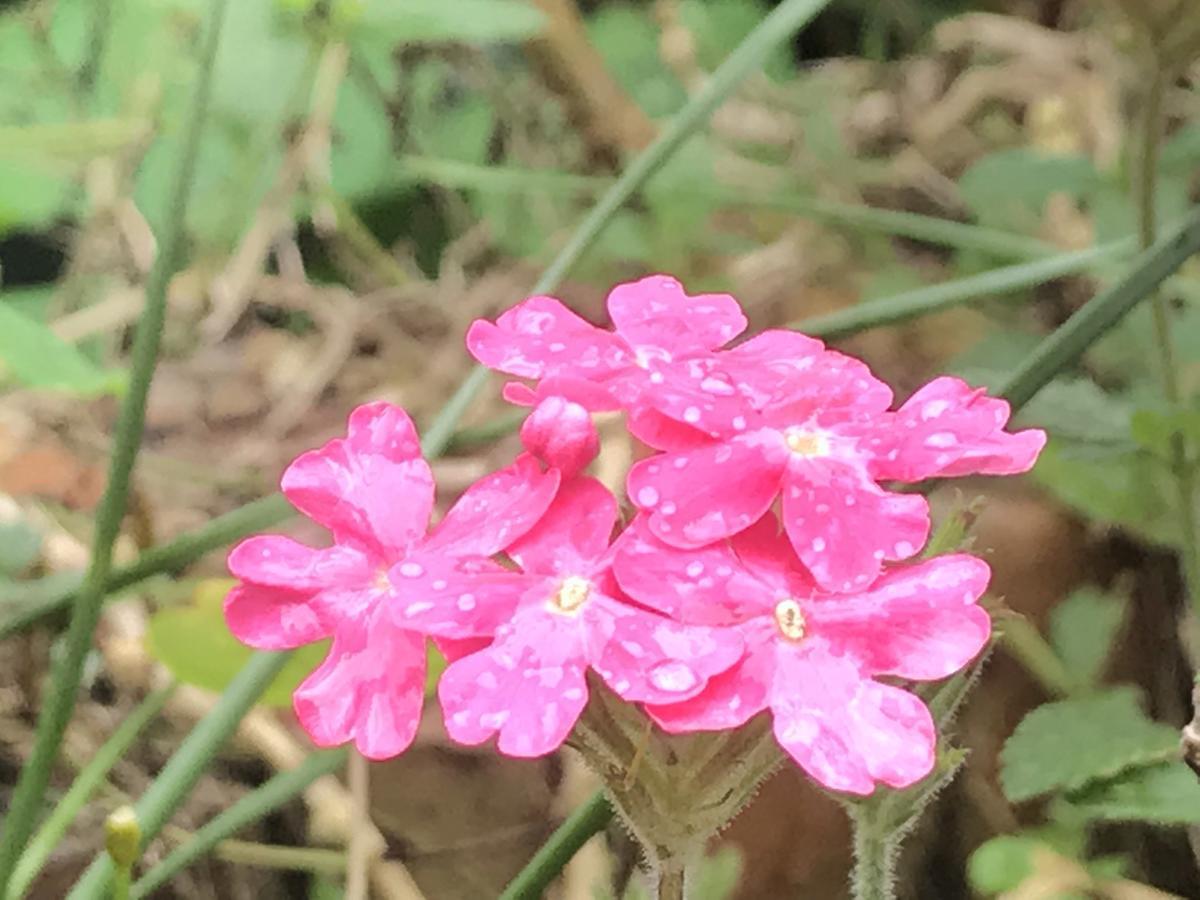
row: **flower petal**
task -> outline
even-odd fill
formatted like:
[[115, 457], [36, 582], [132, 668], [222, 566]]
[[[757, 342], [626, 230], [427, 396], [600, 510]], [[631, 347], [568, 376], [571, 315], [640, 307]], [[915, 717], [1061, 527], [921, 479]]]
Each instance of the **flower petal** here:
[[895, 413], [872, 423], [864, 432], [861, 442], [872, 454], [872, 471], [875, 478], [916, 481], [935, 476], [957, 476], [971, 474], [1003, 475], [1024, 472], [1032, 467], [1046, 440], [1046, 433], [1036, 428], [1009, 434], [1003, 430], [1010, 417], [1010, 405], [1002, 399], [988, 396], [984, 389], [975, 389], [956, 377], [940, 377], [921, 388]]
[[509, 554], [526, 573], [590, 576], [607, 552], [617, 516], [616, 498], [597, 479], [581, 476], [563, 482], [554, 500], [537, 524], [509, 547]]
[[332, 633], [333, 624], [323, 612], [311, 593], [253, 584], [239, 584], [230, 590], [224, 601], [224, 613], [227, 625], [237, 639], [248, 646], [265, 650], [282, 650], [291, 649], [326, 638]]
[[710, 354], [679, 361], [651, 362], [643, 379], [626, 381], [634, 388], [623, 393], [627, 408], [634, 409], [649, 407], [657, 410], [670, 419], [690, 426], [712, 437], [731, 438], [744, 431], [756, 421], [755, 414], [731, 377], [723, 371], [718, 356]]
[[286, 470], [280, 484], [285, 495], [301, 512], [329, 529], [338, 543], [351, 543], [391, 557], [401, 555], [426, 529], [433, 501], [434, 487], [431, 472], [421, 453], [416, 431], [407, 414], [401, 408], [381, 402], [358, 407], [350, 416], [347, 439], [334, 439], [319, 449], [302, 454]]
[[741, 661], [725, 672], [710, 679], [703, 691], [689, 699], [667, 705], [646, 704], [645, 711], [665, 732], [672, 733], [727, 730], [739, 727], [767, 707], [770, 689], [774, 678], [773, 625], [760, 620], [740, 630], [746, 640], [746, 651]]
[[594, 379], [603, 378], [633, 362], [620, 338], [589, 323], [553, 297], [534, 296], [504, 312], [494, 324], [484, 320], [476, 320], [469, 328], [466, 339], [468, 350], [478, 361], [489, 368], [520, 377], [534, 378], [563, 375]]
[[629, 497], [638, 508], [649, 514], [649, 527], [662, 541], [680, 547], [697, 547], [734, 534], [758, 520], [777, 497], [789, 454], [781, 436], [776, 431], [762, 430], [731, 440], [676, 453], [659, 455], [639, 462], [630, 470], [627, 486]]
[[237, 544], [228, 556], [228, 568], [235, 577], [246, 582], [298, 591], [317, 591], [327, 586], [364, 584], [370, 581], [376, 570], [367, 556], [352, 547], [335, 545], [327, 548], [315, 549], [284, 536], [274, 535], [256, 535]]
[[506, 569], [486, 558], [451, 558], [435, 554], [418, 554], [391, 568], [389, 579], [394, 588], [394, 595], [389, 604], [391, 619], [396, 626], [434, 636], [460, 639], [493, 636], [500, 626], [511, 619], [526, 592], [545, 581]]
[[[719, 625], [735, 624], [773, 608], [776, 591], [746, 571], [728, 541], [715, 542], [702, 547], [685, 549], [673, 547], [663, 542], [651, 532], [644, 514], [638, 516], [622, 534], [615, 545], [614, 573], [621, 588], [635, 600], [681, 622], [692, 624]], [[784, 540], [789, 557], [793, 553]], [[737, 536], [736, 541], [746, 535], [748, 531]]]
[[702, 691], [710, 678], [727, 670], [742, 657], [744, 646], [739, 632], [732, 628], [711, 628], [685, 625], [605, 596], [597, 596], [582, 609], [588, 658], [592, 666], [617, 694], [627, 701], [667, 704], [688, 699]]
[[627, 412], [627, 428], [633, 436], [654, 449], [668, 451], [679, 451], [693, 448], [711, 443], [711, 437], [698, 429], [679, 421], [669, 418], [656, 409], [646, 406], [633, 406]]
[[792, 546], [819, 585], [829, 591], [862, 590], [878, 576], [883, 561], [904, 559], [916, 553], [927, 539], [930, 526], [927, 501], [917, 494], [895, 494], [886, 492], [851, 465], [829, 459], [793, 461], [784, 480], [783, 521]]
[[916, 783], [933, 769], [936, 739], [932, 716], [919, 698], [903, 690], [866, 679], [851, 660], [834, 654], [825, 643], [815, 638], [779, 649], [770, 702], [777, 741], [810, 776], [829, 789], [863, 795], [871, 794], [877, 781], [899, 788]]
[[339, 626], [326, 660], [299, 686], [294, 695], [294, 707], [299, 720], [316, 745], [329, 748], [353, 740], [359, 752], [371, 759], [386, 759], [401, 753], [412, 743], [419, 723], [425, 690], [425, 638], [394, 627], [380, 603], [368, 616]]
[[654, 275], [636, 281], [619, 285], [613, 288], [606, 301], [609, 314], [619, 334], [636, 348], [660, 348], [671, 354], [717, 349], [746, 329], [747, 321], [737, 300], [728, 294], [705, 294], [689, 296], [677, 279], [666, 275]]
[[553, 395], [542, 399], [520, 427], [521, 442], [528, 451], [548, 465], [559, 470], [564, 477], [571, 477], [592, 462], [599, 452], [599, 436], [588, 410], [583, 406], [560, 396]]
[[986, 645], [991, 631], [991, 617], [976, 603], [986, 588], [991, 574], [986, 562], [966, 554], [941, 556], [913, 565], [889, 569], [866, 593], [816, 599], [804, 609], [810, 629], [826, 638], [831, 645], [861, 661], [867, 675], [892, 675], [915, 680], [935, 680], [949, 676], [967, 664]]
[[555, 496], [561, 476], [554, 468], [543, 472], [535, 458], [523, 453], [512, 465], [482, 478], [466, 489], [422, 546], [422, 553], [441, 552], [458, 556], [490, 556], [505, 549], [540, 519]]
[[588, 700], [582, 642], [575, 619], [532, 609], [518, 615], [490, 647], [451, 663], [439, 681], [439, 696], [449, 737], [462, 744], [477, 745], [499, 733], [498, 749], [510, 757], [537, 757], [556, 750], [568, 736]]
[[[891, 389], [876, 377], [862, 360], [833, 351], [827, 350], [821, 353], [776, 360], [756, 369], [749, 367], [739, 370], [738, 383], [755, 399], [768, 423], [780, 427], [813, 423], [825, 427], [881, 414], [890, 407], [893, 397]], [[782, 338], [775, 337], [763, 345], [784, 343]], [[744, 352], [754, 341], [738, 349]], [[730, 370], [731, 361], [725, 360], [723, 364]], [[766, 332], [756, 340], [763, 340], [770, 332]]]

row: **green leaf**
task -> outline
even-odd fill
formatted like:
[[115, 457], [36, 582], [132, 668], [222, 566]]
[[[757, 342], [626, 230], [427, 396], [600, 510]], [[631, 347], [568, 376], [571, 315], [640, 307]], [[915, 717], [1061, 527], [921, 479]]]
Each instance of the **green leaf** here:
[[535, 36], [546, 26], [545, 16], [529, 3], [516, 0], [404, 0], [366, 0], [354, 29], [355, 37], [361, 40], [382, 40], [392, 43], [457, 42], [477, 44], [518, 41]]
[[22, 521], [0, 523], [0, 575], [15, 576], [27, 569], [38, 557], [42, 543], [42, 537], [37, 531]]
[[1001, 782], [1006, 795], [1011, 802], [1020, 802], [1057, 790], [1075, 790], [1099, 779], [1112, 777], [1130, 768], [1157, 762], [1177, 751], [1179, 740], [1177, 729], [1148, 719], [1140, 708], [1137, 690], [1131, 687], [1120, 687], [1093, 696], [1050, 703], [1036, 708], [1025, 717], [1006, 743], [1001, 754]]
[[632, 99], [652, 117], [667, 115], [678, 109], [687, 99], [686, 91], [672, 72], [663, 63], [658, 43], [658, 30], [648, 16], [627, 3], [603, 4], [587, 21], [589, 39], [604, 59], [608, 69]]
[[1171, 452], [1172, 436], [1180, 432], [1188, 446], [1193, 448], [1200, 444], [1200, 410], [1190, 410], [1164, 411], [1156, 409], [1145, 408], [1134, 411], [1131, 421], [1131, 435], [1138, 444], [1155, 453], [1161, 458], [1168, 459]]
[[1026, 835], [1000, 835], [985, 842], [972, 853], [968, 861], [967, 872], [969, 882], [976, 891], [987, 894], [995, 894], [1015, 890], [1034, 873], [1033, 853], [1046, 846], [1040, 840]]
[[1094, 784], [1062, 801], [1061, 805], [1070, 813], [1104, 821], [1145, 821], [1168, 825], [1200, 824], [1200, 780], [1183, 762], [1172, 761], [1130, 771], [1115, 778]]
[[1105, 392], [1093, 380], [1080, 378], [1059, 378], [1047, 385], [1021, 410], [1014, 424], [1020, 427], [1039, 426], [1051, 429], [1055, 437], [1080, 442], [1128, 446], [1132, 411], [1130, 402], [1123, 397]]
[[1094, 685], [1101, 674], [1124, 616], [1125, 606], [1122, 600], [1093, 587], [1085, 587], [1074, 592], [1052, 611], [1050, 625], [1051, 640], [1062, 663], [1079, 685]]
[[120, 373], [101, 371], [76, 348], [57, 337], [48, 327], [21, 314], [4, 302], [0, 302], [0, 362], [17, 381], [30, 387], [58, 389], [85, 395], [118, 392], [124, 384], [124, 376]]
[[1050, 155], [1028, 148], [1017, 148], [998, 151], [982, 158], [965, 171], [959, 180], [959, 188], [965, 201], [982, 224], [1025, 232], [1033, 232], [1040, 228], [1044, 204], [1051, 194], [1062, 192], [1077, 197], [1098, 181], [1099, 176], [1089, 160], [1081, 156]]

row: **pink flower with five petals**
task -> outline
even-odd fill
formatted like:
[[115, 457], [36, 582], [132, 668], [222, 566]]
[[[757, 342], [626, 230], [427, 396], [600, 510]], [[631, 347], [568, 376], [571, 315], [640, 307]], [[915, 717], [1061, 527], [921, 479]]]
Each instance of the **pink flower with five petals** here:
[[386, 573], [396, 563], [451, 565], [483, 572], [500, 568], [487, 559], [530, 528], [545, 511], [558, 487], [558, 472], [545, 472], [528, 456], [472, 485], [431, 534], [425, 536], [434, 500], [433, 476], [421, 453], [416, 431], [405, 411], [383, 402], [358, 407], [349, 418], [347, 437], [300, 456], [285, 470], [281, 485], [284, 495], [306, 516], [330, 530], [334, 544], [319, 550], [278, 535], [259, 535], [237, 545], [229, 556], [229, 569], [241, 581], [225, 599], [225, 615], [231, 631], [244, 643], [265, 650], [287, 649], [333, 637], [327, 659], [295, 690], [294, 705], [299, 720], [318, 746], [335, 746], [352, 740], [365, 756], [381, 760], [406, 750], [415, 735], [425, 692], [425, 636], [396, 626], [386, 610], [398, 597]]
[[763, 710], [770, 709], [777, 741], [805, 771], [829, 789], [867, 795], [881, 782], [897, 788], [913, 784], [932, 771], [937, 736], [929, 709], [914, 694], [877, 680], [878, 675], [917, 680], [938, 680], [962, 668], [986, 645], [991, 619], [977, 603], [991, 575], [985, 562], [967, 555], [950, 555], [887, 570], [867, 588], [851, 594], [827, 594], [815, 584], [780, 531], [775, 517], [769, 514], [731, 539], [696, 549], [673, 548], [654, 537], [639, 518], [620, 540], [614, 571], [621, 586], [635, 599], [681, 621], [723, 627], [744, 637], [747, 652], [736, 666], [710, 680], [703, 691], [679, 703], [646, 706], [647, 712], [665, 730], [672, 733], [735, 729]]
[[916, 393], [902, 408], [891, 413], [891, 391], [858, 360], [825, 349], [820, 342], [794, 332], [768, 331], [721, 355], [721, 363], [749, 402], [734, 420], [701, 417], [697, 424], [713, 437], [696, 434], [690, 444], [674, 439], [669, 452], [639, 462], [628, 474], [628, 495], [649, 517], [649, 527], [662, 541], [681, 548], [697, 547], [731, 536], [755, 523], [781, 496], [784, 526], [794, 548], [822, 589], [840, 591], [860, 590], [874, 580], [884, 562], [908, 559], [925, 543], [929, 527], [928, 506], [921, 496], [888, 492], [878, 480], [919, 480], [937, 475], [1008, 474], [1030, 469], [1046, 439], [1038, 429], [1007, 434], [1008, 405], [953, 378], [939, 378]]
[[491, 646], [452, 663], [441, 676], [439, 695], [449, 735], [458, 742], [474, 746], [497, 734], [500, 751], [518, 757], [542, 756], [562, 745], [589, 699], [585, 672], [592, 668], [624, 700], [664, 704], [696, 695], [712, 677], [732, 666], [742, 655], [742, 639], [736, 631], [684, 625], [625, 601], [612, 577], [610, 539], [617, 517], [616, 499], [596, 480], [582, 476], [565, 483], [544, 518], [507, 551], [521, 569], [482, 587], [472, 572], [457, 578], [435, 572], [440, 588], [429, 582], [430, 574], [399, 566], [391, 572], [394, 582], [414, 581], [418, 604], [393, 604], [394, 619], [399, 627], [457, 639], [479, 633], [481, 620], [495, 631]]

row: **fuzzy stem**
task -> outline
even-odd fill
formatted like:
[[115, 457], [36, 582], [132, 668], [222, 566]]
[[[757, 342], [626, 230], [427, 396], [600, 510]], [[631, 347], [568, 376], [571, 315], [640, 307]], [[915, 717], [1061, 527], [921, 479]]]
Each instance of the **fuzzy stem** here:
[[688, 868], [686, 857], [671, 855], [658, 859], [655, 872], [656, 882], [656, 900], [685, 900], [688, 880]]
[[863, 803], [851, 812], [854, 842], [854, 864], [852, 874], [852, 888], [854, 900], [894, 900], [895, 868], [898, 851], [898, 838], [883, 825], [881, 816], [872, 815], [872, 806]]

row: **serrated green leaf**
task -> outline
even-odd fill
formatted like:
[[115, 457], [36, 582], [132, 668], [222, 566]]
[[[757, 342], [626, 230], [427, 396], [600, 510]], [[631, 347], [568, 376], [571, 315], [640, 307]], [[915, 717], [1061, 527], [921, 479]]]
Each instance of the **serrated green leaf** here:
[[1098, 779], [1111, 778], [1130, 768], [1155, 763], [1177, 751], [1179, 736], [1176, 729], [1149, 719], [1141, 710], [1137, 690], [1131, 687], [1120, 687], [1092, 696], [1049, 703], [1036, 708], [1025, 717], [1006, 743], [1001, 754], [1001, 782], [1006, 795], [1011, 802], [1020, 802], [1057, 790], [1076, 790]]
[[1110, 653], [1124, 615], [1125, 605], [1122, 600], [1092, 587], [1085, 587], [1074, 592], [1052, 611], [1050, 625], [1051, 639], [1057, 653], [1064, 666], [1081, 686], [1095, 684]]
[[85, 395], [99, 394], [119, 391], [124, 383], [124, 374], [104, 371], [97, 367], [76, 348], [57, 337], [48, 327], [21, 314], [0, 301], [0, 364], [19, 382], [31, 387], [57, 389]]
[[1103, 821], [1145, 821], [1168, 825], [1200, 824], [1200, 780], [1183, 762], [1173, 761], [1137, 769], [1110, 780], [1096, 783], [1062, 801], [1072, 813]]
[[354, 29], [354, 36], [361, 40], [375, 41], [382, 40], [392, 43], [453, 42], [479, 44], [525, 40], [538, 34], [547, 25], [544, 15], [529, 3], [518, 0], [440, 0], [366, 0]]

